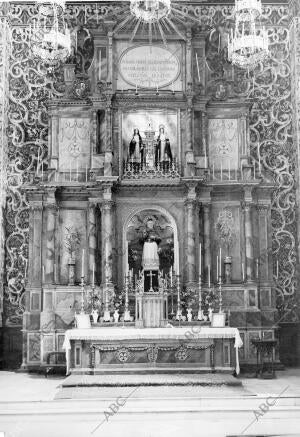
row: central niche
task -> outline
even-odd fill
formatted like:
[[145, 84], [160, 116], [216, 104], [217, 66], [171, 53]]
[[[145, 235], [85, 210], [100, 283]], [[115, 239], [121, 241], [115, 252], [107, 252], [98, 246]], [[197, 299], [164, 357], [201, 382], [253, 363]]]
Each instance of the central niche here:
[[[174, 263], [174, 230], [169, 218], [159, 211], [152, 209], [146, 209], [133, 216], [127, 227], [126, 238], [128, 246], [128, 267], [133, 277], [138, 276], [142, 270], [151, 272], [155, 272], [159, 271], [164, 274], [168, 274], [173, 267]], [[145, 287], [149, 288], [150, 284], [150, 280], [149, 276], [145, 274]], [[157, 287], [157, 281], [155, 277], [153, 281], [153, 288]]]
[[123, 168], [127, 171], [137, 174], [143, 171], [151, 173], [151, 170], [170, 171], [174, 168], [175, 163], [179, 162], [178, 119], [178, 115], [177, 111], [163, 110], [147, 110], [139, 109], [137, 110], [123, 113], [122, 118], [122, 146]]

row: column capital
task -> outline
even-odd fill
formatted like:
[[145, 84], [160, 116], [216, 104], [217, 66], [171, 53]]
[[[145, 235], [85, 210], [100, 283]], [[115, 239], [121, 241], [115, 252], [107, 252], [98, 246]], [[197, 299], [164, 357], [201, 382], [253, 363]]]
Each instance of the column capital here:
[[195, 199], [191, 198], [187, 198], [184, 203], [185, 206], [189, 209], [196, 207], [198, 205], [198, 201]]
[[36, 201], [32, 200], [30, 201], [29, 202], [29, 209], [32, 211], [42, 211], [43, 209], [43, 202], [41, 201]]
[[100, 205], [99, 205], [102, 211], [107, 211], [112, 209], [112, 208], [115, 204], [116, 203], [112, 200], [103, 200]]
[[243, 189], [244, 193], [244, 202], [247, 203], [252, 203], [252, 193], [253, 187], [249, 185], [244, 185]]
[[250, 211], [251, 207], [252, 207], [253, 203], [248, 201], [249, 202], [245, 201], [242, 201], [241, 204], [242, 209], [245, 213], [246, 212]]
[[270, 205], [266, 204], [257, 204], [256, 206], [257, 210], [260, 215], [266, 215], [270, 207]]

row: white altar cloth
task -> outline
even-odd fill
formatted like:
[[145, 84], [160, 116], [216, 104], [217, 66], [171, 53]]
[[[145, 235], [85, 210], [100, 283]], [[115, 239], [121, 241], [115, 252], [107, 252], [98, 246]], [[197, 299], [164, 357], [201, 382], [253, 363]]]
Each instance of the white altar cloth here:
[[236, 349], [236, 373], [239, 374], [240, 370], [239, 364], [238, 349], [243, 345], [238, 328], [228, 327], [220, 328], [204, 327], [197, 325], [190, 325], [192, 326], [161, 328], [141, 328], [127, 327], [123, 328], [119, 327], [110, 327], [83, 329], [74, 329], [66, 331], [63, 346], [66, 352], [67, 374], [69, 373], [70, 367], [70, 362], [71, 340], [92, 340], [99, 341], [103, 340], [107, 341], [112, 340], [133, 340], [148, 339], [167, 340], [165, 339], [189, 340], [221, 338], [234, 338], [235, 342], [234, 346]]

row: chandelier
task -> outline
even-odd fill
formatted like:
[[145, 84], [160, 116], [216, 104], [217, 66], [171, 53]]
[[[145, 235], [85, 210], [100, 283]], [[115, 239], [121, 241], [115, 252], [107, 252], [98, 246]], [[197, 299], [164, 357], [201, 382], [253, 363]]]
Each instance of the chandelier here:
[[170, 12], [171, 8], [170, 0], [130, 0], [130, 11], [137, 19], [147, 23], [151, 23], [159, 20], [168, 16]]
[[37, 1], [38, 9], [38, 17], [36, 21], [35, 19], [31, 28], [31, 44], [33, 55], [39, 58], [46, 63], [52, 65], [60, 61], [64, 61], [70, 54], [71, 50], [71, 39], [70, 32], [65, 23], [63, 16], [65, 5], [65, 0], [52, 0], [47, 2], [40, 0]]
[[261, 13], [261, 0], [235, 0], [235, 28], [228, 37], [228, 59], [234, 64], [241, 68], [248, 69], [253, 69], [268, 56], [268, 34], [265, 28], [258, 29], [256, 23], [256, 19]]

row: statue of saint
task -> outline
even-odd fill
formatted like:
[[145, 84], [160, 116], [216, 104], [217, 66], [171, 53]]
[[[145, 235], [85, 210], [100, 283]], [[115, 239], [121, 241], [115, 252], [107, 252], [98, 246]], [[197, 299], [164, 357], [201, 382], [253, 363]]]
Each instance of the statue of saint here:
[[154, 221], [150, 218], [146, 224], [146, 229], [144, 233], [143, 243], [144, 241], [142, 256], [142, 265], [144, 270], [159, 270], [159, 264], [158, 245], [161, 240], [154, 230]]
[[144, 149], [143, 145], [143, 141], [138, 128], [134, 128], [133, 136], [130, 142], [129, 149], [129, 160], [136, 164], [141, 164], [143, 161], [143, 149]]
[[142, 262], [142, 266], [144, 270], [144, 291], [154, 291], [158, 289], [159, 257], [159, 251], [158, 246], [161, 240], [154, 230], [154, 222], [151, 217], [147, 222], [142, 241], [143, 243]]
[[155, 161], [156, 164], [161, 163], [168, 162], [172, 162], [172, 155], [170, 143], [169, 139], [166, 134], [164, 125], [160, 125], [159, 128], [159, 134], [157, 138]]

